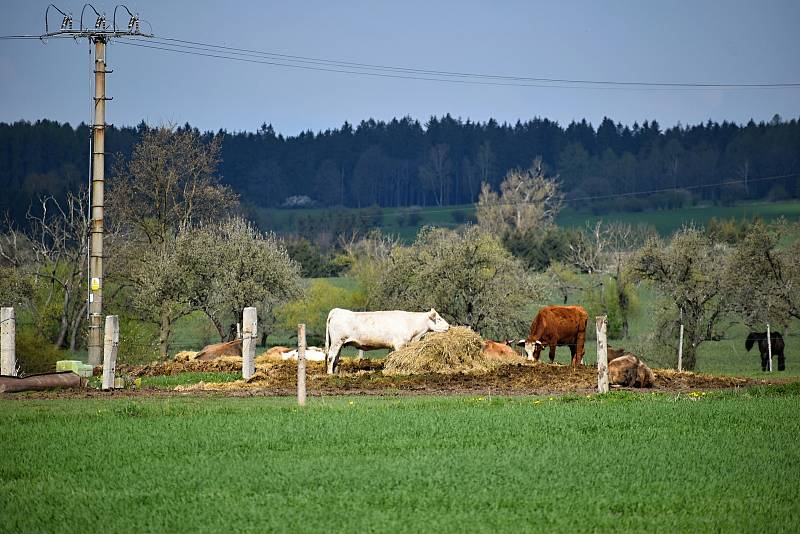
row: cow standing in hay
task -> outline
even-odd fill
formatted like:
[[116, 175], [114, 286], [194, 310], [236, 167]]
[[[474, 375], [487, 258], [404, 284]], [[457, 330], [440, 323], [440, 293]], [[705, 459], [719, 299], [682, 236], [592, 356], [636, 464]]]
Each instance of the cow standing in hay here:
[[343, 346], [350, 345], [362, 350], [373, 350], [383, 348], [398, 349], [410, 342], [420, 340], [427, 332], [446, 332], [450, 326], [433, 308], [428, 312], [384, 311], [358, 312], [337, 308], [333, 308], [328, 315], [326, 325], [326, 342], [325, 346], [327, 369], [328, 375], [337, 371], [340, 352]]
[[588, 314], [582, 306], [546, 306], [539, 311], [531, 324], [530, 333], [526, 339], [520, 340], [519, 344], [524, 346], [528, 360], [539, 361], [541, 350], [546, 346], [550, 347], [549, 358], [551, 363], [555, 362], [556, 347], [565, 345], [569, 347], [572, 357], [572, 367], [577, 366], [585, 354], [584, 347]]

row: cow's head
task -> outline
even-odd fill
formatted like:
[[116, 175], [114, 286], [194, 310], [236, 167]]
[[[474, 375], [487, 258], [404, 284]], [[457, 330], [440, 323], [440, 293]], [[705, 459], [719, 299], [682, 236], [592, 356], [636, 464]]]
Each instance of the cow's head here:
[[443, 332], [447, 331], [450, 327], [449, 323], [441, 317], [435, 309], [431, 308], [430, 312], [428, 314], [428, 327], [431, 331], [438, 332]]
[[531, 341], [526, 339], [522, 339], [516, 344], [519, 346], [524, 346], [528, 361], [534, 359], [534, 352], [538, 346], [539, 349], [545, 345], [539, 340]]

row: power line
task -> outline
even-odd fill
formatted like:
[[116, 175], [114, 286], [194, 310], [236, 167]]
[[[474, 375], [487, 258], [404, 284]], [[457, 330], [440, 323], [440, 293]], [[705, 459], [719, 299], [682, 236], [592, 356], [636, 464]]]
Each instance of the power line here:
[[[284, 63], [278, 65], [301, 68], [297, 63], [333, 66], [355, 69], [365, 69], [431, 76], [486, 79], [515, 82], [561, 83], [594, 86], [601, 86], [686, 89], [736, 89], [793, 88], [800, 87], [800, 82], [740, 83], [659, 82], [579, 79], [500, 75], [470, 72], [424, 69], [319, 58], [228, 46], [166, 37], [153, 39], [157, 43], [162, 45], [209, 52], [220, 55], [225, 55], [225, 59], [234, 59], [229, 55], [239, 55], [251, 57], [262, 57], [292, 63], [291, 65]], [[347, 73], [365, 74], [363, 71]], [[177, 51], [174, 47], [169, 50]]]

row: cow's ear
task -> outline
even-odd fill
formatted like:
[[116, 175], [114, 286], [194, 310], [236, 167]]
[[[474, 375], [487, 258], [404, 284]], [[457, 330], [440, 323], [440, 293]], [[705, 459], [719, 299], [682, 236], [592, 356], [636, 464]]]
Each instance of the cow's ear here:
[[436, 318], [437, 314], [437, 313], [434, 308], [431, 308], [429, 315], [430, 319], [433, 320]]
[[517, 344], [519, 346], [524, 346], [526, 342], [526, 340], [525, 339], [521, 339]]

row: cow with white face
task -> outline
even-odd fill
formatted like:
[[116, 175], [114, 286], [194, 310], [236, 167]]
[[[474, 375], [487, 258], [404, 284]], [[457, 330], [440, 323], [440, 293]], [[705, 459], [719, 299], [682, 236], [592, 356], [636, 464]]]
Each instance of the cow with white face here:
[[410, 342], [420, 340], [427, 332], [446, 332], [450, 325], [433, 309], [427, 312], [383, 311], [365, 312], [355, 312], [335, 307], [329, 312], [326, 327], [327, 374], [332, 374], [337, 370], [341, 348], [347, 344], [362, 350], [373, 350], [383, 348], [398, 349]]

